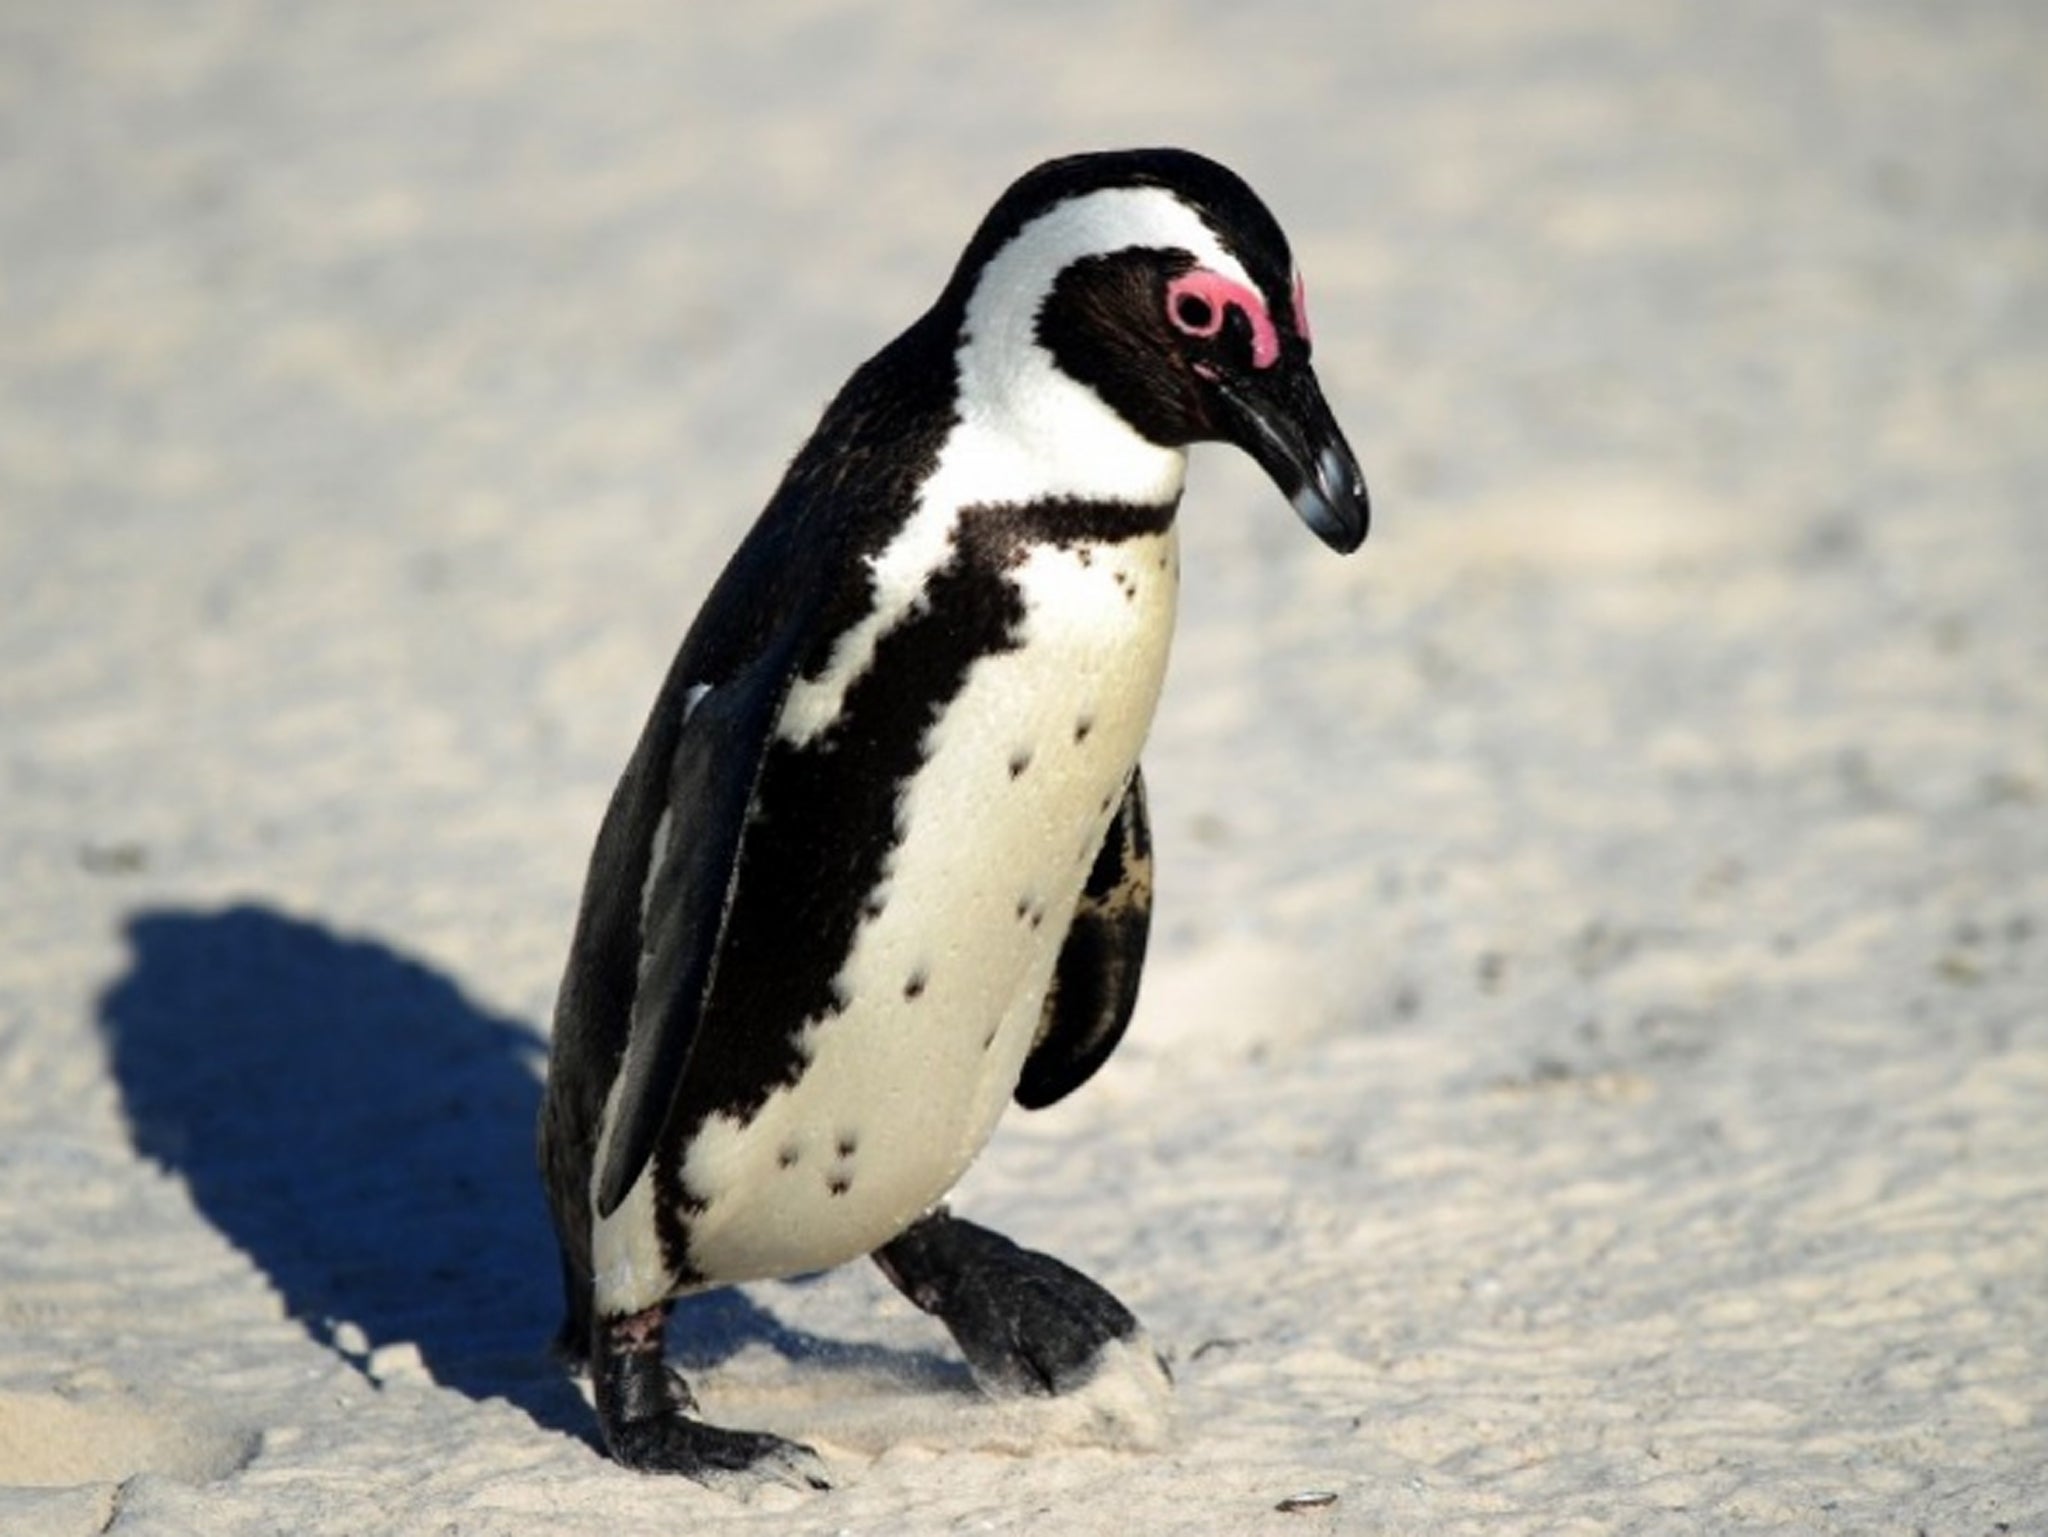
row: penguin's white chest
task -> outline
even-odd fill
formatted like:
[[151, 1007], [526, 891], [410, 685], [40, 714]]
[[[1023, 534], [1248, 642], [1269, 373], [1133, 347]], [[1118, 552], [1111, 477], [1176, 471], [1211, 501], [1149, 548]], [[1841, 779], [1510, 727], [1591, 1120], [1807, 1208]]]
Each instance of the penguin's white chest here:
[[1014, 648], [979, 658], [926, 736], [922, 761], [897, 798], [895, 846], [834, 984], [842, 1009], [804, 1025], [805, 1072], [745, 1121], [714, 1115], [691, 1142], [681, 1171], [686, 1188], [706, 1204], [689, 1219], [691, 1265], [718, 1283], [823, 1268], [874, 1250], [941, 1198], [984, 1145], [1018, 1081], [1080, 889], [1126, 789], [1162, 687], [1177, 595], [1177, 551], [1172, 530], [1109, 544], [1033, 547], [1011, 573], [1025, 608]]

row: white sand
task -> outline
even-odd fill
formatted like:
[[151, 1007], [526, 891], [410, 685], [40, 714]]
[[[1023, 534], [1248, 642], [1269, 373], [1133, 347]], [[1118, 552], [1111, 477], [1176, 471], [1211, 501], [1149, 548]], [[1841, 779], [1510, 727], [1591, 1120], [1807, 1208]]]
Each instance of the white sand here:
[[[2048, 14], [2038, 4], [1250, 6], [989, 6], [104, 3], [0, 14], [0, 1485], [4, 1533], [1243, 1532], [2048, 1533]], [[1178, 1425], [1161, 1451], [1118, 1450], [1105, 1419], [978, 1407], [941, 1336], [866, 1270], [705, 1300], [677, 1348], [715, 1415], [815, 1438], [844, 1487], [741, 1504], [603, 1462], [580, 1397], [543, 1359], [555, 1281], [527, 1147], [538, 1051], [590, 834], [658, 677], [700, 594], [832, 387], [932, 294], [989, 198], [1044, 153], [1145, 140], [1190, 143], [1240, 166], [1290, 225], [1309, 275], [1324, 378], [1366, 464], [1380, 516], [1357, 560], [1330, 558], [1248, 466], [1202, 455], [1186, 511], [1188, 610], [1149, 757], [1163, 881], [1155, 965], [1131, 1044], [1083, 1096], [1006, 1126], [961, 1193], [966, 1209], [1103, 1277], [1141, 1313], [1178, 1371]]]

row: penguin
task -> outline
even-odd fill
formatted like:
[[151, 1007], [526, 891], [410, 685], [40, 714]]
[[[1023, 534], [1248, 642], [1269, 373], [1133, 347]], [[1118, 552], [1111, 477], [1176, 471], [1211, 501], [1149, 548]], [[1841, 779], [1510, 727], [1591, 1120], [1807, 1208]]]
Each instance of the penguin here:
[[662, 1352], [675, 1299], [732, 1283], [823, 1271], [866, 1254], [914, 1305], [940, 1320], [987, 1392], [1060, 1395], [1083, 1387], [1143, 1336], [1132, 1313], [1093, 1280], [950, 1211], [944, 1201], [1012, 1101], [1031, 1110], [1061, 1101], [1102, 1067], [1130, 1021], [1146, 947], [1152, 896], [1151, 842], [1139, 756], [1162, 686], [1179, 582], [1175, 518], [1191, 443], [1232, 442], [1262, 467], [1312, 531], [1340, 554], [1357, 549], [1369, 525], [1364, 479], [1313, 372], [1303, 285], [1279, 223], [1242, 179], [1212, 159], [1164, 148], [1080, 154], [1039, 164], [995, 201], [932, 307], [854, 373], [830, 404], [690, 627], [602, 818], [559, 992], [537, 1143], [567, 1294], [559, 1351], [591, 1372], [603, 1444], [618, 1463], [720, 1486], [829, 1484], [816, 1453], [783, 1437], [708, 1424]]

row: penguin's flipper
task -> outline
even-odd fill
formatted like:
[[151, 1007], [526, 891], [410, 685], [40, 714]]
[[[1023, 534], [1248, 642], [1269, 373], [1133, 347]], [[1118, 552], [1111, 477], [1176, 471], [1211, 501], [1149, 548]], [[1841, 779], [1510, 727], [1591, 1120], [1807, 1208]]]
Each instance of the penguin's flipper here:
[[1089, 1079], [1115, 1049], [1127, 1026], [1136, 1000], [1149, 931], [1152, 900], [1152, 853], [1142, 773], [1134, 769], [1125, 797], [1109, 827], [1082, 892], [1043, 1009], [1039, 1029], [1015, 1093], [1016, 1103], [1030, 1111], [1058, 1102]]
[[641, 1175], [654, 1149], [689, 1061], [733, 900], [742, 840], [772, 734], [794, 674], [794, 667], [772, 653], [717, 686], [692, 691], [670, 760], [662, 813], [642, 903], [641, 951], [629, 1033], [619, 1073], [616, 1119], [603, 1156], [597, 1213], [609, 1217]]

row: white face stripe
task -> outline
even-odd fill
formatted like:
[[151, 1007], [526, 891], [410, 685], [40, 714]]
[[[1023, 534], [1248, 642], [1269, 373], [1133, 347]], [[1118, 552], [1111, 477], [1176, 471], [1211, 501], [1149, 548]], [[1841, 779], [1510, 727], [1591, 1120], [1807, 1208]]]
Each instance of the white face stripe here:
[[1064, 200], [1030, 222], [992, 256], [969, 298], [957, 361], [960, 421], [946, 439], [911, 518], [891, 542], [869, 560], [874, 609], [841, 636], [822, 675], [793, 686], [777, 729], [784, 741], [809, 743], [838, 717], [847, 689], [869, 668], [877, 641], [912, 611], [932, 574], [949, 559], [963, 508], [1065, 499], [1163, 507], [1178, 500], [1184, 483], [1186, 452], [1148, 442], [1089, 387], [1064, 374], [1036, 338], [1037, 318], [1060, 273], [1077, 260], [1137, 248], [1185, 250], [1200, 264], [1258, 291], [1244, 268], [1193, 210], [1163, 188], [1110, 188]]
[[960, 362], [962, 409], [968, 421], [999, 428], [1049, 466], [1087, 468], [1093, 493], [1104, 483], [1128, 475], [1111, 499], [1152, 502], [1147, 477], [1157, 471], [1148, 461], [1160, 453], [1104, 405], [1094, 392], [1060, 372], [1035, 336], [1039, 314], [1060, 273], [1081, 259], [1137, 248], [1186, 250], [1198, 263], [1253, 288], [1248, 274], [1195, 212], [1168, 191], [1156, 188], [1111, 188], [1066, 200], [1030, 222], [990, 260], [968, 301]]

